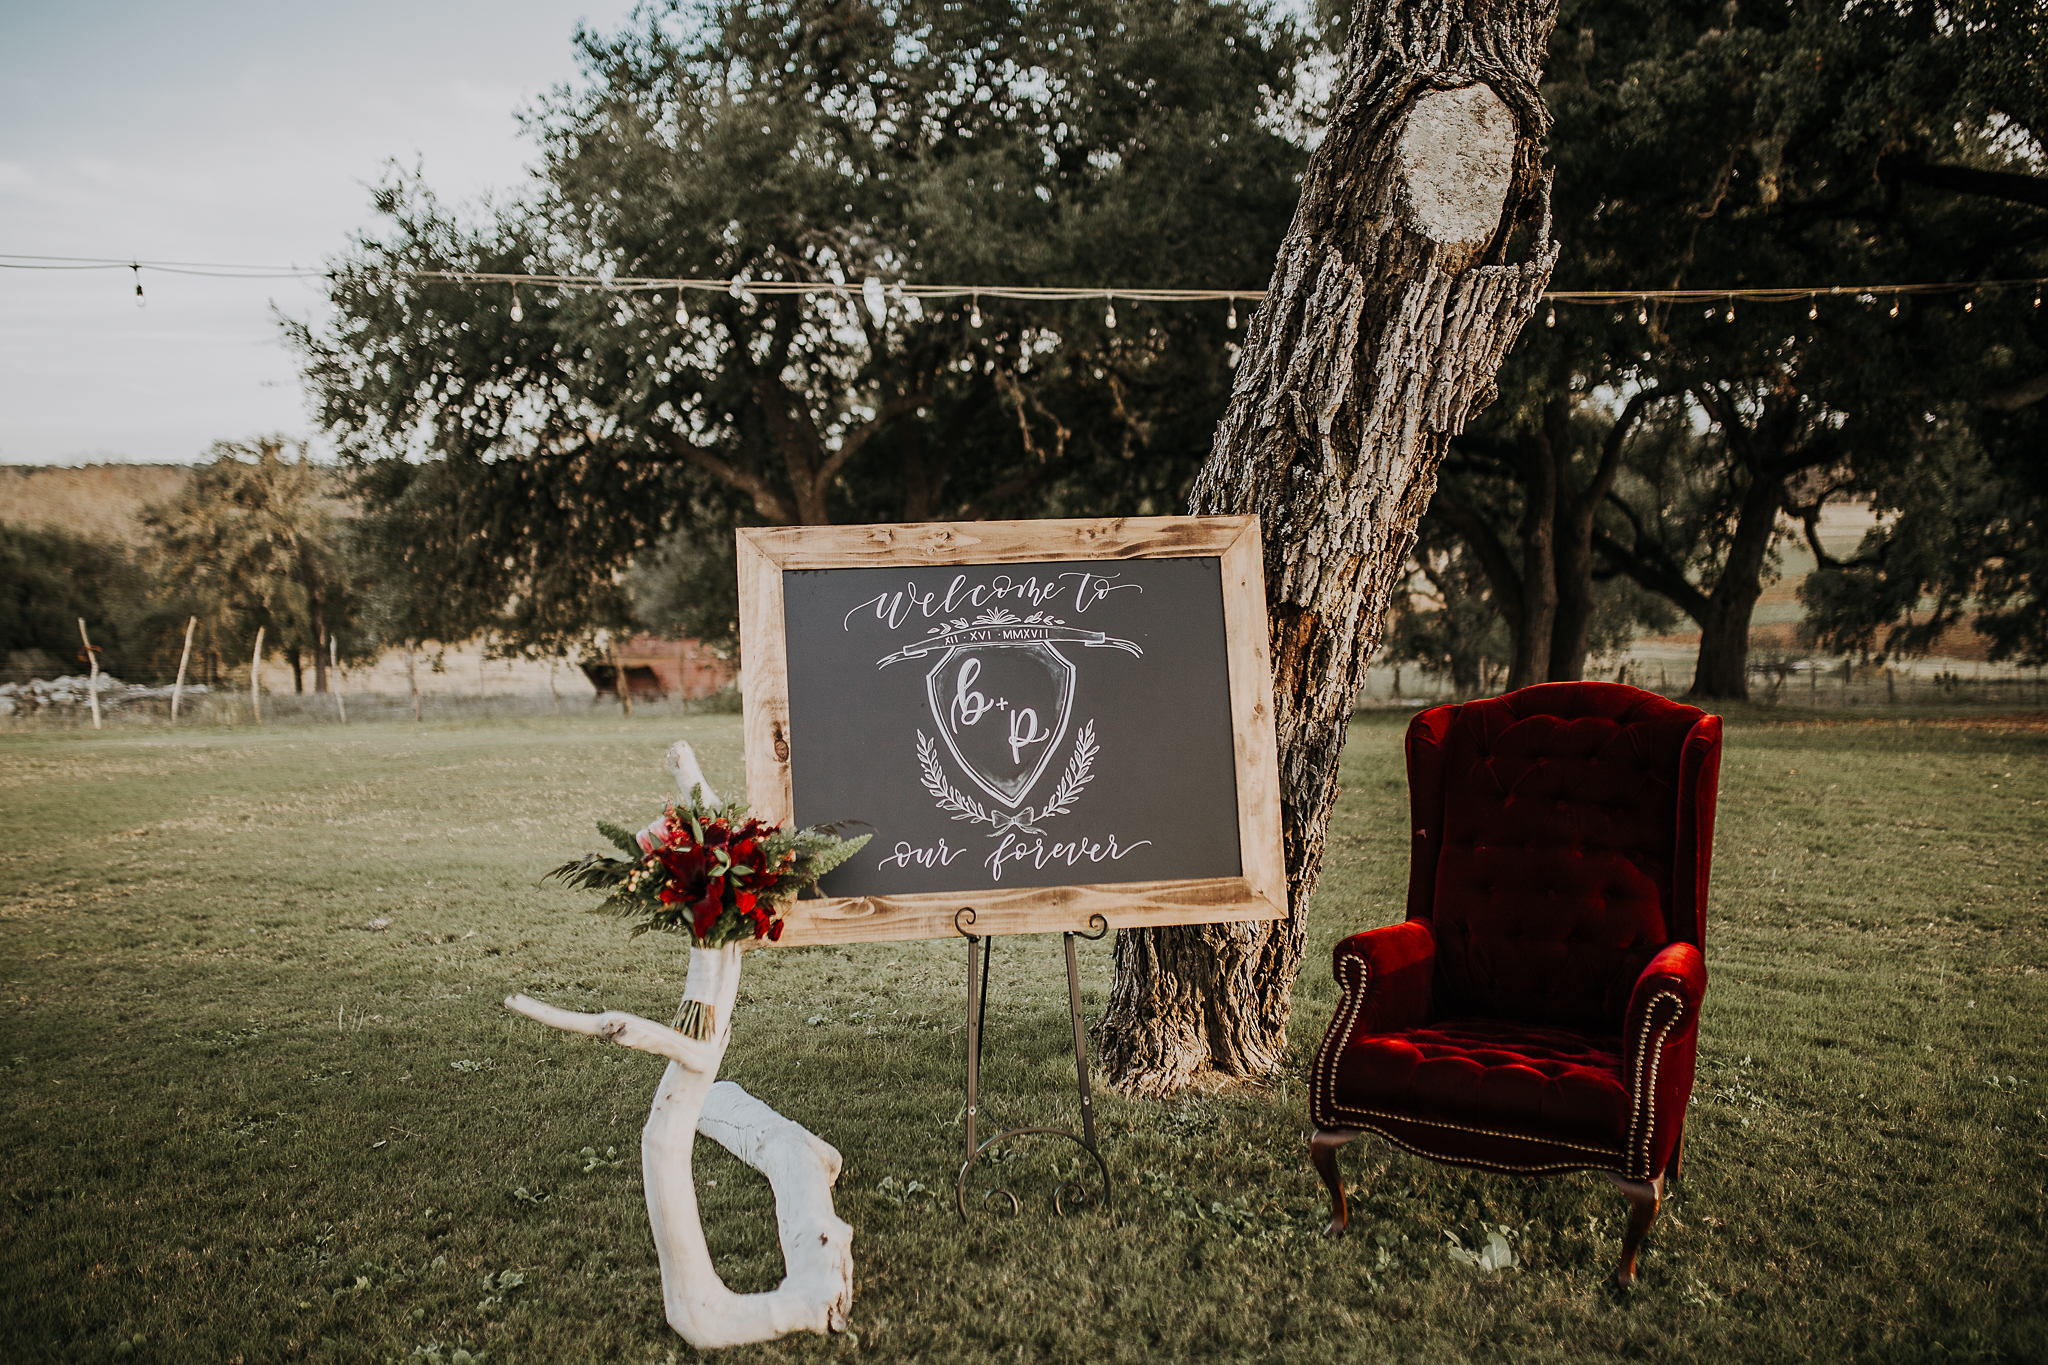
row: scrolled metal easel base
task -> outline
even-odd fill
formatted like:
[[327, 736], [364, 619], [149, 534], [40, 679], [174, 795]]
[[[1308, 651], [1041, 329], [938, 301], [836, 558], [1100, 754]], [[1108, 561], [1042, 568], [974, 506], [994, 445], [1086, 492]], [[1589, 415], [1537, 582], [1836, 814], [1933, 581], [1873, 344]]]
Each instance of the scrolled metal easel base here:
[[[969, 931], [976, 914], [970, 906], [955, 913], [955, 928], [968, 941], [968, 1026], [965, 1125], [966, 1155], [956, 1183], [956, 1205], [963, 1220], [969, 1218], [968, 1177], [987, 1151], [1014, 1138], [1049, 1135], [1074, 1142], [1095, 1162], [1101, 1181], [1101, 1208], [1114, 1217], [1110, 1170], [1097, 1142], [1088, 1075], [1088, 1056], [1080, 999], [1075, 941], [1077, 937], [1095, 941], [1106, 935], [1109, 925], [1099, 913], [1090, 917], [1091, 934], [1063, 933], [1078, 1090], [1084, 1132], [1051, 1126], [1026, 1126], [1007, 1129], [977, 1144], [979, 1075], [992, 944]], [[1054, 1210], [1060, 1216], [1096, 1200], [1083, 1179], [1062, 1179], [1054, 1189]], [[1020, 1215], [1023, 1203], [1007, 1188], [997, 1187], [985, 1191], [978, 1203], [983, 1210], [999, 1199], [1007, 1202], [1011, 1216]]]
[[[1081, 1147], [1095, 1162], [1101, 1181], [1101, 1204], [1106, 1211], [1112, 1208], [1110, 1177], [1106, 1159], [1080, 1135], [1067, 1129], [1047, 1126], [1029, 1126], [1005, 1130], [983, 1141], [961, 1168], [957, 1179], [956, 1202], [963, 1219], [968, 1217], [967, 1181], [971, 1172], [984, 1153], [1013, 1138], [1042, 1135], [1064, 1138]], [[1096, 1196], [1081, 1179], [1064, 1179], [1055, 1187], [1053, 1197], [1056, 1214], [1063, 1216], [1073, 1210], [1096, 1202]], [[1021, 1213], [1021, 1200], [1008, 1188], [996, 1187], [984, 1192], [979, 1203], [985, 1210], [998, 1197], [1007, 1199], [1013, 1216]]]

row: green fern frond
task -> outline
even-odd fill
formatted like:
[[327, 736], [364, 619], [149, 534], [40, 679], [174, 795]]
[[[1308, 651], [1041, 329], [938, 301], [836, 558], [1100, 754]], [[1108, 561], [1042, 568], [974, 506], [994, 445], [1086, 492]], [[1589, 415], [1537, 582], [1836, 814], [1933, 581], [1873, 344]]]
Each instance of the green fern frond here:
[[617, 847], [631, 858], [637, 860], [643, 853], [635, 833], [611, 822], [600, 819], [596, 823], [597, 830]]

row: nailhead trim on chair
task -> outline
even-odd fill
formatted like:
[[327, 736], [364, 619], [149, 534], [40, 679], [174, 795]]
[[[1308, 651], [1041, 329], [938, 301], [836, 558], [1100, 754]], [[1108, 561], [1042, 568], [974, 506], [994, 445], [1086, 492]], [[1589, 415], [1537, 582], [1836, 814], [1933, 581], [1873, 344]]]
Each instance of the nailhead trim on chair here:
[[1348, 971], [1355, 980], [1341, 983], [1342, 991], [1337, 1019], [1326, 1033], [1313, 1064], [1311, 1085], [1323, 1096], [1327, 1112], [1338, 1111], [1334, 1083], [1337, 1056], [1350, 1037], [1358, 1015], [1362, 1009], [1370, 976], [1370, 961], [1359, 957], [1348, 957], [1340, 964], [1339, 971]]
[[[1636, 1155], [1631, 1164], [1630, 1179], [1650, 1180], [1649, 1163], [1655, 1118], [1654, 1089], [1664, 1041], [1684, 1015], [1683, 999], [1675, 992], [1663, 991], [1653, 996], [1644, 1014], [1634, 1078], [1635, 1105], [1628, 1148]], [[1676, 1007], [1671, 1017], [1657, 1033], [1654, 1047], [1649, 1040], [1658, 1006], [1666, 1000], [1672, 1001]], [[1646, 1088], [1643, 1073], [1647, 1062], [1649, 1076]]]
[[[1359, 1122], [1354, 1125], [1371, 1132], [1402, 1149], [1440, 1163], [1460, 1165], [1508, 1174], [1526, 1175], [1549, 1174], [1590, 1169], [1600, 1170], [1615, 1169], [1625, 1164], [1623, 1154], [1588, 1148], [1578, 1149], [1611, 1159], [1611, 1165], [1589, 1162], [1572, 1161], [1539, 1165], [1506, 1165], [1463, 1157], [1449, 1157], [1417, 1146], [1371, 1123]], [[1532, 1138], [1527, 1140], [1571, 1147], [1575, 1144], [1556, 1143], [1546, 1138]], [[1347, 1114], [1369, 1112], [1345, 1110]], [[1514, 1138], [1515, 1134], [1492, 1134]], [[1464, 1131], [1482, 1132], [1486, 1130], [1469, 1129]], [[1458, 1125], [1443, 1124], [1437, 1126], [1454, 1127]], [[1410, 1122], [1424, 1122], [1420, 1120], [1403, 1119]]]
[[[1626, 1152], [1613, 1149], [1594, 1147], [1550, 1137], [1481, 1128], [1448, 1121], [1430, 1120], [1408, 1115], [1341, 1106], [1336, 1111], [1347, 1119], [1359, 1116], [1446, 1129], [1484, 1136], [1532, 1142], [1579, 1151], [1626, 1165]], [[1511, 1170], [1574, 1169], [1578, 1167], [1567, 1165], [1560, 1167], [1500, 1167]], [[1372, 1126], [1362, 1121], [1353, 1126]]]

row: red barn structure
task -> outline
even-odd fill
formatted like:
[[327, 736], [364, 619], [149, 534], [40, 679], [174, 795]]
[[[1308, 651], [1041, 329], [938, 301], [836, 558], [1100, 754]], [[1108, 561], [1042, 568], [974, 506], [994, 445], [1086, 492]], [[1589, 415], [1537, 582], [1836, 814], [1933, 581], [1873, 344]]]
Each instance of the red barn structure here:
[[[735, 684], [737, 673], [735, 663], [698, 640], [672, 640], [644, 634], [617, 642], [616, 658], [634, 698], [663, 699], [676, 696], [686, 700], [708, 696]], [[617, 695], [616, 671], [610, 657], [585, 661], [580, 667], [600, 695]]]

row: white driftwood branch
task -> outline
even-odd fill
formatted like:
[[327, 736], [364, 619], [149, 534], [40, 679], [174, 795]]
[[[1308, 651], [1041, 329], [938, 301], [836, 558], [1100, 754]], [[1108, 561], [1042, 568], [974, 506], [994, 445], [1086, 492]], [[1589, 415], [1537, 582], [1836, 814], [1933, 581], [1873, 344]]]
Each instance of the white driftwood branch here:
[[[506, 1007], [550, 1026], [599, 1038], [670, 1059], [642, 1135], [642, 1163], [650, 1221], [660, 1260], [667, 1321], [693, 1348], [708, 1349], [768, 1340], [799, 1330], [827, 1333], [846, 1330], [852, 1299], [851, 1227], [834, 1212], [832, 1190], [842, 1159], [832, 1146], [730, 1082], [715, 1080], [728, 1043], [740, 976], [742, 946], [737, 943], [717, 950], [692, 949], [684, 997], [710, 1007], [714, 1037], [700, 1041], [640, 1016], [618, 1011], [591, 1014], [564, 1010], [519, 994], [506, 999]], [[774, 1292], [742, 1295], [731, 1292], [715, 1272], [703, 1234], [692, 1172], [693, 1136], [701, 1131], [769, 1179], [774, 1195], [786, 1276]], [[701, 784], [706, 802], [717, 802], [688, 744], [679, 742], [669, 750], [667, 765], [683, 794]]]
[[685, 741], [678, 741], [666, 752], [665, 766], [674, 779], [681, 794], [687, 799], [693, 787], [701, 787], [705, 803], [715, 807], [718, 803], [717, 795], [705, 777], [690, 745]]

